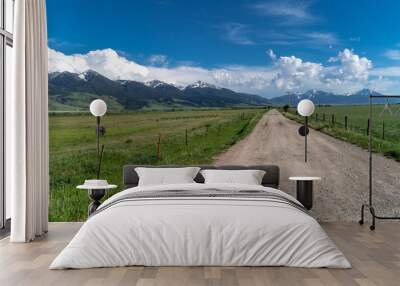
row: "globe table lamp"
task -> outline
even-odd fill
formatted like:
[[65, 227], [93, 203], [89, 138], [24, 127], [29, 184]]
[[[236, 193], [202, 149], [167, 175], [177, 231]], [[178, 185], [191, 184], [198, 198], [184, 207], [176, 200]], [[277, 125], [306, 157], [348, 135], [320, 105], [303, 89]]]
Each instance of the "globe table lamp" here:
[[105, 102], [104, 101], [100, 99], [95, 99], [97, 100], [92, 101], [90, 105], [90, 111], [92, 115], [96, 117], [96, 129], [97, 147], [98, 167], [97, 174], [97, 178], [99, 178], [100, 174], [100, 170], [101, 162], [104, 146], [103, 144], [102, 149], [100, 153], [100, 145], [99, 143], [100, 139], [100, 135], [104, 135], [105, 131], [105, 128], [101, 127], [100, 124], [100, 118], [105, 114], [107, 110], [107, 106]]
[[307, 162], [307, 136], [309, 132], [308, 125], [308, 117], [312, 115], [315, 109], [315, 107], [312, 101], [308, 99], [304, 99], [299, 102], [297, 108], [298, 113], [305, 118], [304, 122], [304, 126], [300, 127], [299, 131], [300, 135], [304, 136], [305, 138], [305, 162]]

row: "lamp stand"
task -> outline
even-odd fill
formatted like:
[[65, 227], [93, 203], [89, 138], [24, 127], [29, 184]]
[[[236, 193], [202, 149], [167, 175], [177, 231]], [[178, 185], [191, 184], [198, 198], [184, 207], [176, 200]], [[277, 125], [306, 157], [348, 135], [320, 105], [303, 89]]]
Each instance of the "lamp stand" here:
[[100, 135], [100, 116], [96, 116], [96, 130], [97, 146], [97, 156], [99, 160], [100, 152], [100, 147], [99, 143]]
[[100, 167], [100, 146], [99, 142], [100, 136], [100, 116], [96, 116], [96, 130], [97, 148], [97, 158], [98, 168], [97, 175], [97, 179], [99, 179]]
[[304, 124], [305, 130], [305, 137], [304, 135], [305, 139], [305, 162], [307, 162], [307, 137], [308, 121], [308, 116], [305, 116], [305, 120]]

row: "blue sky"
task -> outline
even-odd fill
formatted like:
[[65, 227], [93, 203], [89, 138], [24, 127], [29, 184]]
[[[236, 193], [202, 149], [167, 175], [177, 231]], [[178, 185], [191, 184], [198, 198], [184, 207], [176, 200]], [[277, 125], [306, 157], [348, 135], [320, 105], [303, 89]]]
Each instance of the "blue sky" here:
[[400, 1], [355, 0], [351, 1], [312, 0], [234, 1], [183, 1], [163, 0], [131, 1], [47, 0], [50, 56], [50, 71], [65, 70], [80, 72], [87, 68], [95, 69], [111, 78], [130, 79], [144, 81], [156, 78], [179, 85], [185, 85], [194, 80], [204, 80], [236, 90], [272, 96], [291, 91], [295, 92], [315, 88], [339, 92], [351, 92], [366, 86], [391, 95], [400, 91]]

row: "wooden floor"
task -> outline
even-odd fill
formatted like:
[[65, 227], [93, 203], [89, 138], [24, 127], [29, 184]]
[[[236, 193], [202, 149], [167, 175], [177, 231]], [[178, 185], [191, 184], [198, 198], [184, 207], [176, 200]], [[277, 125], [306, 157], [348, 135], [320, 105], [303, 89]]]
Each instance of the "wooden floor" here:
[[10, 244], [7, 238], [0, 241], [0, 286], [35, 285], [66, 285], [70, 286], [79, 285], [165, 285], [169, 286], [188, 285], [225, 285], [229, 286], [240, 285], [346, 285], [400, 285], [400, 224], [394, 222], [378, 223], [376, 232], [371, 232], [368, 227], [350, 223], [333, 223], [323, 224], [324, 228], [350, 261], [354, 267], [348, 270], [334, 269], [313, 269], [278, 267], [133, 267], [80, 270], [48, 270], [48, 266], [80, 227], [81, 223], [51, 223], [49, 233], [41, 239], [29, 244]]

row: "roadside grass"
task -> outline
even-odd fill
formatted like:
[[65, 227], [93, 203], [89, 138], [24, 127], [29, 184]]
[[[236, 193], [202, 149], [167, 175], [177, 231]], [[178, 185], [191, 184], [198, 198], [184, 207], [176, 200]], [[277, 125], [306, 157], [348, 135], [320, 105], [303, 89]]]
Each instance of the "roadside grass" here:
[[[108, 192], [107, 197], [121, 190], [122, 180], [122, 167], [126, 164], [150, 164], [154, 165], [173, 164], [207, 164], [212, 162], [215, 156], [219, 154], [244, 137], [252, 130], [267, 109], [224, 109], [222, 110], [159, 112], [144, 112], [113, 114], [108, 114], [102, 118], [102, 124], [106, 129], [106, 133], [101, 139], [101, 144], [105, 145], [101, 177], [112, 183], [119, 185], [119, 189]], [[77, 185], [82, 184], [84, 180], [94, 178], [96, 173], [96, 161], [95, 118], [87, 114], [59, 115], [50, 116], [50, 196], [49, 221], [81, 221], [87, 219], [87, 207], [90, 201], [85, 190], [76, 189]], [[160, 135], [160, 157], [157, 156], [157, 144]], [[185, 138], [186, 128], [188, 133], [188, 145]]]
[[[314, 129], [339, 139], [361, 147], [368, 150], [368, 137], [367, 133], [368, 119], [368, 106], [335, 106], [323, 107], [317, 106], [314, 114], [309, 119], [309, 126]], [[396, 117], [386, 114], [380, 118], [379, 114], [384, 106], [381, 105], [373, 106], [373, 115], [374, 119], [372, 123], [372, 140], [373, 152], [382, 154], [387, 157], [400, 161], [400, 135], [398, 131], [400, 130], [400, 117]], [[292, 108], [286, 112], [280, 110], [285, 117], [300, 123], [304, 123], [304, 118], [295, 113], [295, 109]], [[345, 127], [345, 115], [348, 119], [348, 123], [347, 130]], [[383, 138], [383, 121], [385, 122], [384, 139]], [[332, 124], [332, 113], [334, 116], [334, 124]], [[323, 115], [325, 112], [325, 121], [323, 121]]]

